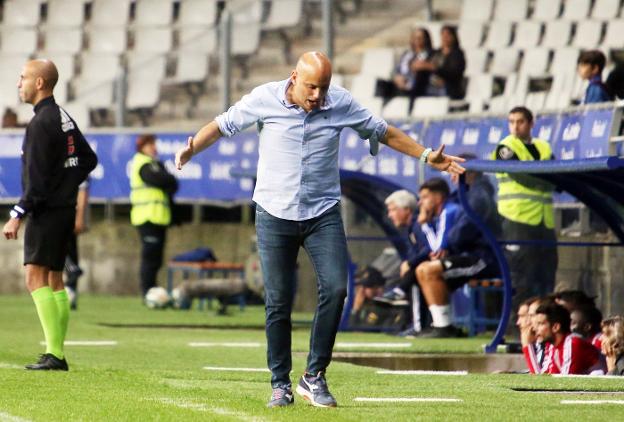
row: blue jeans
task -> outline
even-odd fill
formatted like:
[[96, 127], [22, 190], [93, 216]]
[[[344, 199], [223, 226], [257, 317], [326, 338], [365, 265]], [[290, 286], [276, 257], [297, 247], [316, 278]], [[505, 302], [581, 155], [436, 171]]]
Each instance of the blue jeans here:
[[306, 371], [315, 374], [326, 369], [331, 360], [332, 351], [346, 295], [348, 258], [346, 240], [339, 205], [333, 207], [319, 216], [305, 221], [294, 221], [282, 219], [272, 216], [257, 204], [256, 209], [256, 226], [258, 250], [264, 279], [266, 319], [267, 351], [268, 366], [272, 373], [271, 382], [273, 387], [290, 385], [290, 372], [292, 368], [291, 347], [291, 314], [294, 296], [296, 263], [299, 247], [303, 246], [309, 256], [317, 276], [318, 302], [312, 326], [308, 359]]

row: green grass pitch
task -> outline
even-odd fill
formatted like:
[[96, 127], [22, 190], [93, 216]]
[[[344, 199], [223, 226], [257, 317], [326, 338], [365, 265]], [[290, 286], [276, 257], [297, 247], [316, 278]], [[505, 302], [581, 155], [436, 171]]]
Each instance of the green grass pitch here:
[[[294, 406], [284, 409], [266, 409], [266, 403], [270, 395], [269, 374], [262, 372], [207, 371], [204, 366], [266, 368], [266, 356], [262, 307], [248, 307], [242, 312], [232, 305], [229, 316], [216, 316], [214, 311], [147, 310], [136, 298], [83, 296], [78, 312], [72, 312], [67, 340], [114, 340], [117, 346], [66, 346], [66, 352], [71, 371], [42, 373], [23, 370], [23, 365], [32, 362], [43, 349], [43, 337], [30, 296], [24, 295], [0, 297], [0, 421], [143, 421], [147, 420], [272, 421], [328, 421], [501, 420], [624, 420], [624, 405], [561, 404], [561, 400], [624, 400], [624, 379], [605, 379], [553, 378], [546, 376], [487, 374], [470, 374], [466, 376], [378, 375], [376, 369], [337, 362], [332, 363], [327, 374], [328, 383], [339, 404], [337, 409], [315, 409], [296, 396]], [[479, 353], [486, 338], [455, 340], [410, 340], [411, 348], [387, 350], [395, 353], [443, 352]], [[293, 332], [293, 383], [304, 369], [310, 327], [300, 323]], [[407, 341], [382, 334], [339, 333], [339, 342], [403, 342]], [[423, 402], [377, 403], [354, 401], [356, 397], [379, 398], [452, 398], [458, 402]], [[189, 347], [190, 342], [241, 342], [260, 343], [260, 347]], [[517, 389], [576, 390], [572, 393], [519, 392]], [[296, 321], [311, 320], [310, 314], [294, 314]]]

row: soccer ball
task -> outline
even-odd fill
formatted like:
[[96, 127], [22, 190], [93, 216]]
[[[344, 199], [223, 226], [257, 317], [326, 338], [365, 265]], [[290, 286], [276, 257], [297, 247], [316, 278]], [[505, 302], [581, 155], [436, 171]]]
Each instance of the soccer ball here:
[[168, 293], [167, 290], [162, 287], [153, 287], [148, 290], [145, 296], [144, 301], [146, 306], [151, 309], [162, 309], [166, 308], [171, 305], [171, 298]]
[[172, 295], [173, 307], [176, 309], [187, 310], [191, 308], [191, 303], [192, 299], [186, 295], [183, 289], [179, 287], [173, 288]]

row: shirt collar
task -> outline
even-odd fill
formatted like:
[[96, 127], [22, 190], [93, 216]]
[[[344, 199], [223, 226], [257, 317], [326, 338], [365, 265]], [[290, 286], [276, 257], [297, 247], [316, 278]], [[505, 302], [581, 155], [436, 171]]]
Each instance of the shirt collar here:
[[[292, 84], [291, 77], [282, 82], [282, 86], [279, 91], [279, 98], [281, 102], [284, 106], [288, 108], [299, 107], [298, 105], [289, 102], [286, 94], [288, 89]], [[325, 95], [325, 100], [323, 105], [318, 110], [323, 111], [330, 109], [333, 105], [333, 101], [330, 99], [329, 90], [326, 96]]]
[[53, 96], [49, 96], [51, 97], [47, 97], [39, 101], [34, 107], [34, 112], [37, 113], [40, 109], [46, 105], [51, 104], [55, 104], [55, 101]]
[[600, 83], [601, 81], [601, 76], [602, 75], [598, 74], [589, 79], [589, 83], [592, 84]]

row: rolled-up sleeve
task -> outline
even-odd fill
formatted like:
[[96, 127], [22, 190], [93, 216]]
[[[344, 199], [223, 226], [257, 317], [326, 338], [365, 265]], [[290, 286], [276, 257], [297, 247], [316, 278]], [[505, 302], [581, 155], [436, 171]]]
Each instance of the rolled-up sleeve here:
[[385, 136], [388, 129], [388, 124], [384, 119], [374, 116], [370, 111], [359, 104], [351, 97], [347, 116], [348, 126], [357, 132], [362, 139], [368, 139], [371, 145], [371, 152], [374, 156], [376, 153], [376, 147], [378, 144]]
[[262, 87], [257, 87], [248, 94], [244, 96], [236, 103], [225, 112], [219, 115], [215, 119], [221, 132], [225, 137], [230, 137], [256, 123], [262, 119], [262, 112], [264, 109], [262, 98]]

